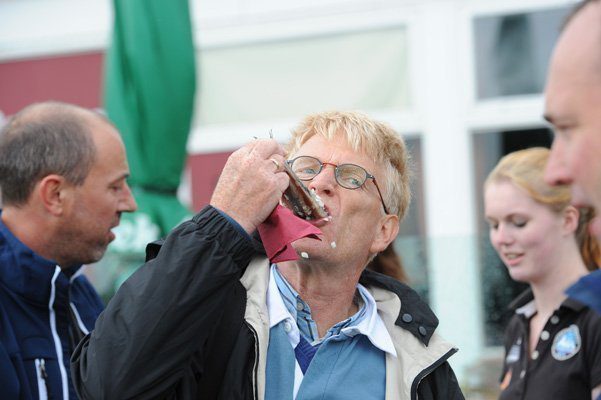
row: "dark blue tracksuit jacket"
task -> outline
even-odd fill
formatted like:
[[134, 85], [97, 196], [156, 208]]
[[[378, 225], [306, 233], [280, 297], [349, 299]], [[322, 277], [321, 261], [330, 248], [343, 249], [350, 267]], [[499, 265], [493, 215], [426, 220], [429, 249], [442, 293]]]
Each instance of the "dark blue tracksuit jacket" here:
[[70, 268], [64, 271], [52, 261], [40, 257], [18, 240], [0, 220], [0, 399], [77, 399], [71, 382], [69, 358], [74, 347], [82, 336], [93, 329], [95, 321], [103, 308], [101, 299], [81, 271], [80, 267]]

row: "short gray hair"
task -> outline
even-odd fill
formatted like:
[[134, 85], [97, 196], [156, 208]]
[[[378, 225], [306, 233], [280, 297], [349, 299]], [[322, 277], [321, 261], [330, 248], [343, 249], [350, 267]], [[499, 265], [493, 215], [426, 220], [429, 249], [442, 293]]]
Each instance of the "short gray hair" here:
[[55, 102], [44, 102], [28, 106], [12, 117], [0, 133], [0, 186], [3, 204], [18, 206], [27, 202], [36, 183], [47, 175], [54, 174], [62, 176], [71, 184], [79, 185], [83, 183], [95, 161], [96, 149], [89, 129], [87, 125], [90, 116], [97, 115], [90, 111], [70, 104]]
[[291, 139], [286, 147], [287, 155], [293, 154], [313, 136], [317, 135], [329, 140], [338, 135], [345, 137], [348, 144], [356, 151], [363, 151], [377, 164], [383, 166], [385, 173], [385, 180], [381, 180], [385, 189], [383, 195], [384, 201], [390, 213], [398, 216], [401, 222], [406, 213], [411, 199], [410, 184], [411, 173], [410, 164], [410, 157], [402, 137], [398, 134], [388, 125], [374, 120], [365, 114], [354, 111], [330, 111], [310, 115], [304, 118], [292, 133]]

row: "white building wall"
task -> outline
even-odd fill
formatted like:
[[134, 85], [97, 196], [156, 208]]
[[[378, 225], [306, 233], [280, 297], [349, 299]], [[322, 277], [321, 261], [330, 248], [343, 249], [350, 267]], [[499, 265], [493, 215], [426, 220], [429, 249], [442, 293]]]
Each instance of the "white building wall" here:
[[412, 44], [416, 49], [413, 62], [422, 67], [415, 70], [416, 104], [423, 121], [422, 125], [427, 221], [429, 278], [431, 293], [431, 305], [440, 318], [442, 334], [459, 347], [460, 351], [451, 362], [461, 378], [465, 367], [476, 360], [483, 346], [479, 272], [476, 261], [474, 199], [471, 179], [473, 164], [469, 133], [465, 126], [466, 102], [469, 97], [463, 79], [458, 79], [465, 64], [466, 48], [456, 45], [463, 41], [461, 25], [457, 24], [458, 6], [454, 1], [430, 1], [419, 6]]

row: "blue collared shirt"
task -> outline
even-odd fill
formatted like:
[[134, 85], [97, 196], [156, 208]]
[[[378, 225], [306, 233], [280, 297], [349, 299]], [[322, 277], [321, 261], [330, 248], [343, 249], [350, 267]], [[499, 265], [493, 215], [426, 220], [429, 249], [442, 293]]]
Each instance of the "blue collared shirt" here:
[[[279, 272], [276, 266], [272, 264], [267, 297], [267, 304], [270, 322], [270, 336], [267, 360], [267, 372], [266, 399], [309, 398], [316, 396], [331, 399], [384, 399], [385, 389], [385, 352], [397, 357], [392, 340], [378, 314], [375, 301], [369, 292], [359, 283], [357, 289], [362, 303], [357, 313], [331, 327], [323, 337], [319, 338], [316, 325], [311, 316], [311, 310], [294, 289]], [[304, 373], [295, 356], [295, 350], [301, 341], [301, 335], [308, 342], [318, 348], [308, 368]]]

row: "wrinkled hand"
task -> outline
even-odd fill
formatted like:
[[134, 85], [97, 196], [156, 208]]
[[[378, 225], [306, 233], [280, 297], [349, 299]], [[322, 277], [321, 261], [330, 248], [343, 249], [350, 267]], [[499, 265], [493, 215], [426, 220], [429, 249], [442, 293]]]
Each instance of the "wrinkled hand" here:
[[277, 205], [283, 193], [289, 185], [289, 176], [283, 172], [284, 157], [285, 153], [283, 149], [275, 140], [267, 139], [259, 139], [250, 143], [233, 153], [229, 158], [222, 172], [210, 202], [211, 205], [226, 213], [240, 224], [248, 233], [252, 233], [269, 215]]

